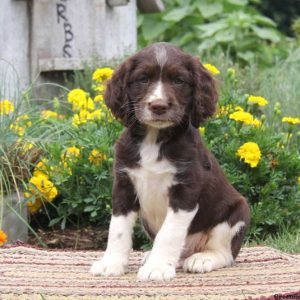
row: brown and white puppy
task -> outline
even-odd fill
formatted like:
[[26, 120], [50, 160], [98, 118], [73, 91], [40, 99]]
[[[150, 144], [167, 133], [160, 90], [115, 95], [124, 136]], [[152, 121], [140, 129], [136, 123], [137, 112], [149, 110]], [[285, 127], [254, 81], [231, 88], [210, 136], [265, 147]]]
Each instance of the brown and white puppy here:
[[138, 214], [145, 230], [150, 238], [154, 239], [154, 246], [137, 274], [140, 280], [168, 280], [175, 277], [176, 266], [180, 262], [186, 272], [206, 272], [232, 265], [239, 251], [250, 219], [249, 208], [245, 198], [237, 192], [225, 177], [216, 159], [205, 147], [198, 132], [198, 126], [215, 113], [217, 94], [214, 81], [209, 73], [201, 64], [198, 59], [182, 52], [179, 48], [167, 43], [158, 43], [145, 48], [125, 61], [117, 70], [108, 84], [105, 96], [106, 103], [113, 113], [126, 127], [115, 147], [114, 183], [113, 188], [113, 214], [111, 219], [107, 249], [103, 257], [92, 265], [91, 273], [96, 275], [115, 276], [125, 274], [127, 267], [129, 254], [132, 247], [132, 230]]

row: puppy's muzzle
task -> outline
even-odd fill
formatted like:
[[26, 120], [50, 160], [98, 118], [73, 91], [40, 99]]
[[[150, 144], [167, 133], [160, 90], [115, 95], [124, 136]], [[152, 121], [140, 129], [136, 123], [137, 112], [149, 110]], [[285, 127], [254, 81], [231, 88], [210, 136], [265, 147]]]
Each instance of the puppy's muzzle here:
[[166, 113], [171, 107], [171, 103], [167, 103], [164, 101], [160, 100], [156, 100], [149, 103], [148, 104], [148, 108], [153, 114], [154, 115], [158, 115], [160, 116], [166, 114]]

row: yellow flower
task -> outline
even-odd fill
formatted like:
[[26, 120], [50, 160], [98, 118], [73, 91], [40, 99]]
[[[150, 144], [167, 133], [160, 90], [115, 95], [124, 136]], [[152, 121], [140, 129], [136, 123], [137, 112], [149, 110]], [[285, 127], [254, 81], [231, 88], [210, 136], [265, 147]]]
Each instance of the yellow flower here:
[[199, 127], [198, 129], [200, 134], [203, 135], [205, 134], [205, 127]]
[[93, 86], [94, 91], [96, 91], [100, 93], [101, 94], [103, 94], [105, 90], [106, 86], [102, 84], [95, 86]]
[[43, 119], [47, 119], [52, 118], [57, 119], [59, 117], [58, 113], [50, 110], [44, 110], [41, 112], [41, 116]]
[[47, 180], [49, 177], [47, 173], [48, 173], [48, 172], [46, 164], [47, 160], [46, 159], [42, 159], [42, 160], [38, 162], [34, 169], [33, 174], [34, 176], [39, 177], [39, 176], [41, 177], [45, 177]]
[[58, 192], [52, 181], [50, 181], [47, 175], [38, 173], [36, 177], [35, 174], [29, 181], [29, 190], [24, 194], [26, 198], [29, 198], [35, 195], [36, 196], [41, 196], [50, 202], [57, 196]]
[[94, 71], [92, 79], [98, 83], [100, 83], [111, 78], [113, 74], [114, 71], [110, 68], [106, 68], [108, 67], [104, 68], [99, 68]]
[[79, 113], [74, 115], [72, 119], [72, 122], [73, 126], [76, 126], [87, 123], [89, 121], [90, 121], [94, 120], [94, 116], [93, 113], [87, 112], [89, 111], [82, 109]]
[[221, 116], [229, 114], [230, 112], [239, 111], [244, 111], [244, 109], [240, 106], [235, 106], [234, 108], [232, 104], [227, 104], [229, 105], [225, 105], [218, 107], [218, 109], [216, 115], [216, 117], [221, 117]]
[[107, 159], [107, 156], [104, 154], [95, 149], [93, 149], [90, 154], [88, 159], [89, 159], [90, 162], [96, 165], [99, 165], [102, 161]]
[[94, 102], [91, 97], [87, 97], [87, 93], [84, 91], [80, 89], [72, 89], [68, 94], [68, 102], [71, 103], [72, 103], [74, 112], [75, 111], [80, 110], [93, 110], [94, 108]]
[[95, 103], [99, 102], [103, 102], [104, 100], [104, 99], [103, 95], [97, 95], [94, 99], [94, 101]]
[[71, 159], [69, 160], [72, 160], [78, 158], [80, 155], [80, 149], [76, 147], [70, 147], [66, 149], [61, 156], [61, 158], [63, 161]]
[[0, 100], [0, 115], [7, 115], [13, 112], [14, 110], [14, 104], [10, 101], [6, 99], [7, 100]]
[[[37, 212], [42, 206], [42, 202], [38, 197], [34, 202], [30, 201], [27, 202], [27, 206], [30, 213], [33, 214]], [[25, 196], [26, 198], [26, 194], [25, 192]], [[29, 194], [29, 196], [28, 199], [30, 196]]]
[[21, 115], [16, 118], [16, 122], [19, 123], [21, 123], [25, 128], [26, 126], [26, 128], [31, 126], [32, 124], [32, 122], [30, 120], [28, 115], [26, 114], [22, 115]]
[[242, 122], [247, 125], [253, 125], [256, 127], [260, 127], [261, 125], [261, 121], [253, 117], [253, 115], [249, 113], [244, 111], [239, 110], [230, 114], [229, 117], [231, 119]]
[[248, 103], [257, 104], [260, 106], [264, 106], [268, 104], [268, 102], [265, 98], [260, 96], [256, 96], [250, 95], [248, 98]]
[[7, 241], [7, 236], [3, 230], [0, 230], [0, 246], [3, 246]]
[[96, 120], [101, 120], [104, 115], [104, 114], [101, 109], [99, 109], [95, 110], [95, 111], [91, 113], [91, 118], [92, 116], [93, 120], [98, 121]]
[[299, 175], [297, 180], [300, 185], [300, 177]]
[[288, 123], [292, 125], [300, 124], [300, 120], [299, 118], [287, 117], [283, 117], [282, 120], [282, 122], [284, 122]]
[[261, 152], [259, 147], [256, 143], [252, 142], [249, 142], [245, 143], [237, 150], [236, 155], [240, 157], [240, 159], [244, 159], [245, 163], [249, 164], [251, 167], [252, 168], [256, 167], [258, 164], [261, 158]]
[[81, 101], [81, 100], [86, 98], [86, 92], [84, 90], [80, 89], [75, 89], [71, 90], [68, 94], [67, 99], [68, 97], [68, 102], [71, 103], [77, 102]]
[[220, 74], [220, 72], [214, 65], [210, 64], [205, 64], [203, 65], [211, 74], [216, 75]]
[[33, 143], [26, 141], [22, 144], [22, 149], [25, 153], [32, 149], [33, 149], [34, 145]]
[[29, 119], [29, 116], [25, 114], [25, 115], [18, 116], [13, 124], [10, 125], [10, 129], [15, 132], [15, 133], [21, 137], [24, 135], [26, 128], [32, 125], [32, 123]]

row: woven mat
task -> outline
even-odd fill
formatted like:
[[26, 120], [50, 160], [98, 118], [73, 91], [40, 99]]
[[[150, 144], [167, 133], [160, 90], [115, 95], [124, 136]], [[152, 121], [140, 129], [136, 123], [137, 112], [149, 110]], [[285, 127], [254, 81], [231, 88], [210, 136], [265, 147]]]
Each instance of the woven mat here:
[[[300, 299], [300, 256], [287, 254], [268, 247], [259, 247], [243, 248], [234, 267], [217, 270], [204, 274], [187, 274], [179, 271], [175, 279], [170, 282], [141, 282], [136, 280], [136, 275], [143, 253], [134, 251], [130, 256], [129, 273], [121, 277], [92, 277], [88, 271], [92, 262], [99, 257], [99, 251], [74, 251], [42, 250], [21, 246], [8, 248], [0, 249], [0, 299], [23, 300], [49, 300], [80, 299], [84, 300], [105, 299], [166, 299], [171, 300], [184, 299], [211, 300], [236, 299]], [[280, 298], [274, 294], [286, 295]]]

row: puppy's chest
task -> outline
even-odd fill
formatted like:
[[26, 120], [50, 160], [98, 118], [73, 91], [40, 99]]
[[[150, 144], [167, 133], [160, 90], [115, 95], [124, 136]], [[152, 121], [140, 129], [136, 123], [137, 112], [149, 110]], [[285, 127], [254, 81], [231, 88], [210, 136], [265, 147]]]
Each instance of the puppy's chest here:
[[142, 143], [140, 150], [140, 158], [139, 167], [132, 169], [126, 169], [132, 181], [136, 191], [140, 204], [142, 218], [147, 224], [155, 235], [160, 228], [165, 218], [169, 201], [169, 189], [174, 183], [175, 185], [174, 177], [176, 170], [175, 166], [170, 163], [167, 159], [162, 159], [158, 160], [159, 150], [159, 145], [154, 143], [150, 143], [146, 142]]

